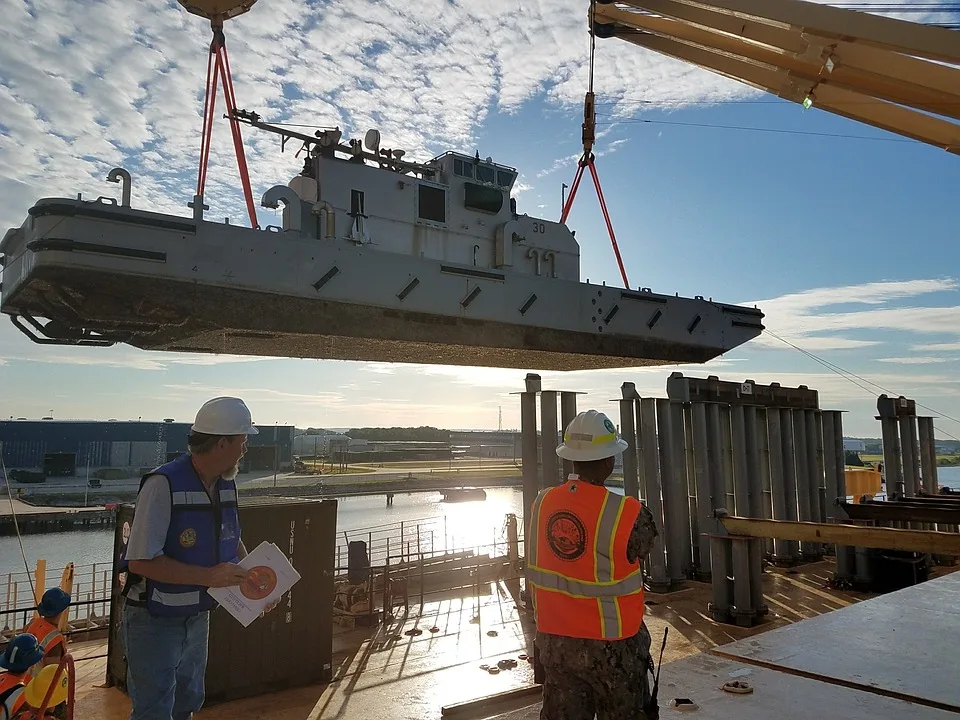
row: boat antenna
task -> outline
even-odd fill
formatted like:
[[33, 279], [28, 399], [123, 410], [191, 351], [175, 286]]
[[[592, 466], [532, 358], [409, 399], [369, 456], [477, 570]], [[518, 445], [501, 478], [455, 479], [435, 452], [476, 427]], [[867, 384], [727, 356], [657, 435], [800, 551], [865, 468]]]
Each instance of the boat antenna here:
[[200, 160], [196, 192], [193, 205], [196, 211], [203, 206], [203, 202], [218, 84], [221, 76], [227, 109], [226, 117], [230, 122], [243, 192], [252, 227], [259, 230], [239, 123], [236, 117], [236, 102], [223, 29], [224, 20], [245, 14], [258, 0], [177, 0], [188, 12], [210, 20], [213, 37], [210, 45], [207, 67]]
[[577, 171], [562, 211], [560, 222], [565, 223], [571, 209], [585, 169], [589, 169], [597, 192], [598, 198], [625, 289], [630, 287], [626, 273], [596, 169], [593, 148], [595, 141], [595, 117], [594, 84], [596, 25], [596, 0], [590, 0], [589, 33], [590, 39], [588, 88], [584, 102], [584, 118], [582, 126], [582, 134], [583, 154], [578, 163]]

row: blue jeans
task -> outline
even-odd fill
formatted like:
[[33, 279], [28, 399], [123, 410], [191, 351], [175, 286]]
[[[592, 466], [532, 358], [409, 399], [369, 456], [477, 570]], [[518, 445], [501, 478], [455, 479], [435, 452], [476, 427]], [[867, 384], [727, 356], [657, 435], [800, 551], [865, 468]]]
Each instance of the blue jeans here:
[[204, 698], [204, 677], [207, 659], [209, 611], [188, 617], [157, 617], [150, 614], [146, 608], [126, 605], [123, 612], [123, 631], [127, 664], [127, 690], [133, 705], [131, 720], [188, 720], [201, 708]]

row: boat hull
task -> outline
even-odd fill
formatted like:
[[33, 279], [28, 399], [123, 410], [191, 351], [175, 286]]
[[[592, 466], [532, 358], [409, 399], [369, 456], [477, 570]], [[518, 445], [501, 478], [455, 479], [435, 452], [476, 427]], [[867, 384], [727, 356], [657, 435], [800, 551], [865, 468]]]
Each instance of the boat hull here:
[[37, 341], [79, 345], [123, 343], [147, 350], [553, 370], [576, 370], [705, 362], [760, 335], [762, 313], [757, 309], [497, 270], [391, 253], [331, 238], [317, 239], [290, 232], [257, 230], [93, 202], [55, 198], [38, 201], [21, 228], [8, 232], [0, 248], [5, 262], [0, 309]]

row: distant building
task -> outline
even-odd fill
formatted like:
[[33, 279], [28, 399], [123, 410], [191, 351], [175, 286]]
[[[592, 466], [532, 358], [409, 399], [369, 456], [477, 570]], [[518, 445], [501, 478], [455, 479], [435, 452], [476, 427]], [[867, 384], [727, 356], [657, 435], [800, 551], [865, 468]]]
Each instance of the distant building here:
[[865, 440], [849, 438], [843, 438], [844, 450], [859, 453], [865, 452], [866, 448]]
[[[39, 421], [23, 420], [0, 421], [0, 450], [6, 470], [27, 470], [41, 473], [49, 477], [70, 477], [89, 471], [92, 477], [98, 470], [111, 469], [130, 477], [150, 470], [187, 451], [187, 439], [192, 423], [125, 421], [73, 421], [48, 419]], [[289, 426], [258, 426], [259, 434], [248, 436], [248, 450], [241, 462], [241, 471], [284, 469], [292, 465], [294, 427]]]
[[455, 456], [490, 459], [520, 460], [522, 453], [522, 442], [520, 433], [513, 431], [450, 431], [450, 442]]

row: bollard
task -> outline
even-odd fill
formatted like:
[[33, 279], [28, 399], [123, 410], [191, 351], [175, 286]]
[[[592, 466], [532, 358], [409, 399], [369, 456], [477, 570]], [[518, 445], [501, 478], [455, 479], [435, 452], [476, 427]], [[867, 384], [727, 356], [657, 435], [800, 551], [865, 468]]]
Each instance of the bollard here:
[[731, 622], [734, 603], [734, 595], [732, 569], [732, 543], [729, 536], [717, 535], [711, 535], [712, 595], [712, 601], [708, 607], [712, 619], [717, 622], [727, 623]]
[[668, 592], [671, 586], [666, 569], [666, 532], [661, 494], [661, 484], [660, 467], [658, 463], [658, 446], [656, 400], [651, 398], [641, 398], [640, 403], [641, 427], [640, 432], [641, 459], [643, 470], [644, 488], [646, 493], [645, 504], [650, 509], [659, 532], [648, 558], [650, 579], [649, 584], [652, 592]]
[[761, 555], [762, 547], [759, 538], [716, 534], [711, 536], [712, 576], [712, 600], [709, 606], [709, 611], [714, 621], [752, 628], [769, 611], [763, 597], [762, 586], [762, 566]]

